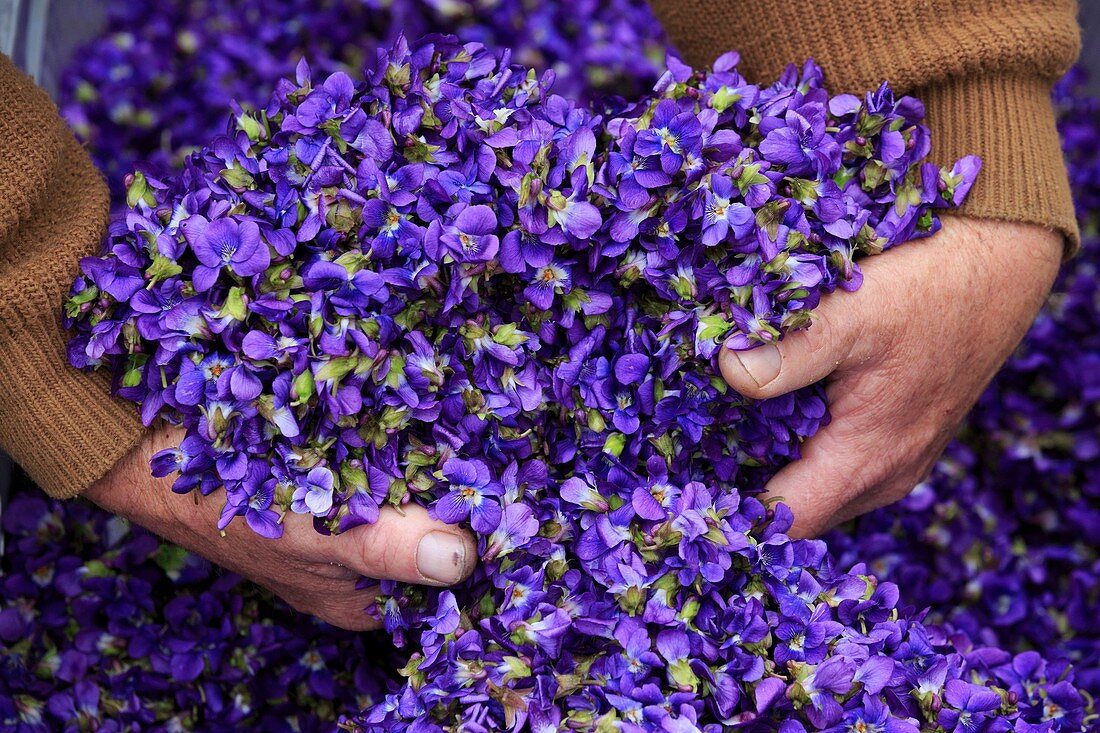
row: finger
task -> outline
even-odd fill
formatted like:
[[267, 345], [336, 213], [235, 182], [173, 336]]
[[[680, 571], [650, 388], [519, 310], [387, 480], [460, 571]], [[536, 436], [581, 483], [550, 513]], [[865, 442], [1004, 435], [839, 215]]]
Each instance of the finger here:
[[340, 562], [365, 576], [377, 579], [388, 579], [424, 585], [443, 586], [451, 585], [467, 578], [473, 570], [477, 559], [477, 546], [472, 536], [459, 528], [430, 518], [426, 510], [418, 505], [410, 505], [399, 511], [391, 507], [383, 508], [376, 523], [353, 528], [334, 538], [334, 551]]
[[[851, 518], [897, 501], [910, 492], [931, 470], [953, 431], [949, 428], [935, 430], [923, 424], [910, 424], [898, 431], [883, 431], [880, 426], [893, 423], [888, 419], [880, 419], [877, 412], [856, 414], [852, 403], [868, 403], [867, 397], [856, 390], [840, 403], [833, 422], [804, 444], [801, 458], [780, 470], [769, 482], [761, 499], [779, 500], [790, 507], [795, 520], [788, 534], [794, 537], [814, 537]], [[836, 390], [849, 388], [845, 380], [832, 385]]]
[[860, 314], [868, 311], [859, 308], [852, 293], [838, 293], [823, 299], [810, 328], [790, 333], [778, 342], [767, 343], [748, 350], [723, 349], [718, 360], [723, 377], [736, 390], [746, 396], [759, 399], [782, 395], [825, 378], [847, 362], [863, 355], [854, 353], [861, 336]]
[[815, 537], [826, 531], [839, 521], [838, 516], [851, 497], [859, 495], [868, 477], [860, 474], [866, 469], [852, 461], [851, 447], [836, 438], [827, 427], [804, 445], [801, 459], [789, 464], [779, 471], [769, 482], [762, 500], [775, 499], [787, 505], [793, 513], [794, 522], [788, 533], [791, 537]]

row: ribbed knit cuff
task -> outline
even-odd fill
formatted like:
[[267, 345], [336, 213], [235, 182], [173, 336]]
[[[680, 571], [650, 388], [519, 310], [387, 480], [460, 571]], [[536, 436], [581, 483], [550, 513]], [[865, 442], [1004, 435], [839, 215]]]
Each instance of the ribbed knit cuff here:
[[56, 498], [72, 498], [107, 474], [116, 463], [139, 444], [145, 432], [133, 404], [110, 397], [108, 380], [105, 375], [80, 372], [68, 366], [64, 350], [64, 333], [57, 319], [60, 300], [43, 302], [41, 290], [22, 305], [41, 303], [40, 322], [32, 328], [38, 336], [52, 333], [52, 337], [30, 339], [13, 330], [30, 324], [36, 319], [0, 310], [0, 370], [5, 376], [0, 379], [0, 423], [3, 427], [0, 440], [15, 460], [46, 493]]
[[[106, 189], [87, 156], [70, 136], [58, 143], [58, 164], [40, 178], [46, 190], [38, 192], [7, 233], [9, 241], [27, 244], [21, 252], [0, 252], [0, 392], [0, 444], [45, 492], [57, 498], [72, 498], [97, 481], [140, 442], [145, 431], [133, 405], [111, 397], [106, 376], [81, 372], [68, 365], [65, 348], [68, 337], [60, 322], [61, 307], [82, 256], [96, 252], [104, 229], [108, 205]], [[0, 195], [0, 201], [12, 201], [14, 193]], [[8, 190], [0, 180], [0, 191]]]
[[983, 168], [964, 205], [951, 214], [1034, 224], [1059, 232], [1065, 239], [1067, 256], [1079, 247], [1080, 239], [1051, 99], [1051, 84], [1042, 78], [998, 75], [970, 77], [915, 91], [914, 95], [925, 103], [932, 135], [932, 157], [939, 165], [949, 164], [967, 154], [977, 154], [983, 159]]

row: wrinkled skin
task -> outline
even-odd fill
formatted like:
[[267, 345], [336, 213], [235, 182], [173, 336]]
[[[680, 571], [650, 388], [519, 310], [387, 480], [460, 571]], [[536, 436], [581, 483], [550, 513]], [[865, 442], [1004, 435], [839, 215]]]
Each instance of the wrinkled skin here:
[[863, 261], [864, 285], [856, 292], [827, 295], [816, 312], [811, 329], [789, 334], [782, 342], [743, 352], [726, 351], [721, 357], [722, 376], [736, 389], [749, 397], [764, 398], [783, 394], [825, 378], [833, 422], [805, 444], [802, 458], [773, 477], [766, 490], [791, 506], [795, 519], [793, 536], [815, 536], [842, 521], [899, 500], [926, 476], [962, 419], [1003, 362], [1021, 340], [1051, 288], [1063, 254], [1062, 236], [1033, 225], [945, 216], [942, 232], [927, 240]]
[[[410, 505], [401, 513], [391, 508], [383, 509], [376, 524], [356, 527], [335, 537], [315, 532], [311, 517], [287, 512], [283, 537], [267, 540], [239, 521], [230, 523], [223, 535], [216, 528], [224, 496], [219, 492], [209, 496], [173, 494], [170, 479], [150, 476], [149, 459], [157, 451], [177, 446], [183, 438], [182, 429], [161, 427], [149, 431], [142, 443], [101, 480], [87, 490], [84, 496], [108, 511], [118, 514], [189, 550], [274, 592], [294, 608], [351, 631], [379, 628], [378, 620], [363, 611], [373, 602], [374, 589], [355, 589], [360, 576], [434, 585], [446, 585], [421, 573], [426, 564], [437, 576], [449, 571], [451, 583], [463, 580], [473, 571], [477, 550], [473, 538], [459, 528], [430, 519], [422, 507]], [[464, 551], [442, 557], [421, 540], [437, 531], [455, 540]]]

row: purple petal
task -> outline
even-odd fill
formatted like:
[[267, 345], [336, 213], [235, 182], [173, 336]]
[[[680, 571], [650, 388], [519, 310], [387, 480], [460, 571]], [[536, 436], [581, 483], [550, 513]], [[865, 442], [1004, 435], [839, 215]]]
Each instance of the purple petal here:
[[203, 655], [199, 650], [174, 654], [170, 662], [171, 674], [176, 681], [186, 683], [196, 680], [203, 671], [205, 664]]
[[251, 359], [262, 360], [274, 358], [277, 350], [277, 343], [273, 337], [262, 331], [254, 330], [246, 334], [241, 343], [242, 352]]
[[478, 205], [465, 208], [457, 217], [454, 224], [457, 229], [463, 233], [477, 235], [486, 235], [491, 233], [497, 225], [496, 215], [490, 207], [483, 205]]
[[305, 493], [304, 502], [309, 511], [316, 516], [322, 516], [328, 513], [332, 507], [333, 503], [333, 492], [331, 488], [325, 489], [312, 488]]
[[266, 270], [270, 263], [270, 253], [260, 234], [259, 229], [255, 222], [247, 221], [239, 226], [239, 247], [232, 259], [234, 272], [243, 276], [249, 276], [261, 273]]
[[648, 488], [643, 486], [636, 488], [631, 497], [631, 504], [637, 514], [646, 519], [654, 521], [660, 521], [668, 518], [668, 511], [657, 501]]
[[196, 265], [193, 276], [193, 283], [194, 287], [197, 292], [206, 292], [215, 284], [222, 269], [222, 266], [214, 267], [209, 267], [202, 265]]
[[251, 401], [260, 395], [262, 390], [262, 381], [243, 365], [238, 365], [233, 371], [230, 380], [230, 388], [233, 396], [239, 400], [246, 401]]
[[391, 158], [394, 150], [394, 143], [389, 131], [379, 122], [373, 119], [368, 119], [354, 141], [350, 142], [351, 147], [364, 153], [366, 157], [372, 159], [381, 166]]
[[244, 477], [247, 469], [247, 457], [242, 453], [234, 452], [227, 455], [222, 455], [217, 459], [216, 464], [218, 474], [222, 479], [227, 481], [238, 480]]
[[451, 491], [438, 500], [432, 507], [437, 518], [448, 524], [458, 524], [467, 518], [470, 513], [470, 505], [458, 491]]
[[627, 354], [618, 358], [615, 363], [614, 370], [616, 378], [621, 384], [633, 384], [642, 380], [648, 371], [650, 364], [650, 358], [643, 354]]
[[657, 635], [656, 646], [658, 651], [665, 660], [671, 663], [688, 657], [691, 651], [686, 633], [678, 630], [664, 630]]
[[481, 503], [473, 507], [471, 514], [471, 526], [477, 532], [484, 534], [488, 534], [495, 530], [500, 522], [502, 511], [499, 502], [491, 498], [483, 497]]
[[291, 438], [297, 437], [300, 433], [300, 428], [292, 411], [288, 408], [278, 408], [273, 411], [271, 420], [276, 426], [284, 437]]
[[757, 712], [761, 713], [770, 708], [775, 701], [783, 698], [786, 690], [785, 682], [781, 678], [775, 677], [766, 677], [757, 685], [754, 691]]
[[271, 510], [257, 510], [249, 508], [245, 513], [245, 521], [251, 529], [261, 536], [271, 539], [276, 539], [282, 536], [283, 532], [283, 525], [278, 522], [278, 514]]
[[311, 469], [307, 475], [306, 482], [308, 486], [315, 487], [322, 490], [331, 491], [334, 485], [334, 476], [331, 470], [322, 466], [318, 466]]
[[571, 234], [580, 239], [588, 239], [599, 229], [602, 223], [602, 219], [598, 209], [593, 204], [586, 202], [576, 202], [571, 204], [563, 211], [558, 213], [557, 218], [563, 221], [564, 228]]
[[334, 290], [342, 286], [348, 280], [348, 273], [341, 265], [325, 260], [318, 260], [308, 266], [302, 274], [303, 283], [308, 290]]
[[175, 398], [179, 403], [192, 406], [197, 405], [204, 400], [205, 396], [206, 381], [202, 371], [199, 367], [193, 366], [189, 368], [185, 367], [182, 371], [174, 386], [174, 392]]
[[443, 465], [443, 473], [450, 483], [464, 485], [473, 486], [477, 485], [478, 474], [477, 467], [474, 462], [456, 458], [451, 458]]

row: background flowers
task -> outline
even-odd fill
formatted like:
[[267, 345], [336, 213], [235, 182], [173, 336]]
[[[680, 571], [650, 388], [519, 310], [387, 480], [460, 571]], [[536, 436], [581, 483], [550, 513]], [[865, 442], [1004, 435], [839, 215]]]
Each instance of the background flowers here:
[[79, 60], [61, 79], [61, 111], [79, 137], [90, 145], [97, 164], [108, 174], [116, 198], [122, 196], [124, 177], [138, 160], [161, 165], [179, 164], [183, 155], [225, 131], [225, 110], [234, 101], [258, 105], [266, 100], [278, 78], [289, 75], [299, 57], [307, 56], [318, 72], [347, 71], [356, 73], [378, 48], [388, 47], [402, 31], [409, 39], [433, 32], [455, 33], [491, 47], [512, 47], [515, 63], [556, 72], [555, 90], [564, 96], [591, 99], [610, 93], [632, 98], [646, 91], [657, 76], [665, 52], [660, 27], [642, 0], [579, 0], [565, 4], [517, 0], [444, 2], [434, 0], [169, 0], [157, 4], [111, 1], [106, 4], [109, 18], [106, 33], [76, 54]]

